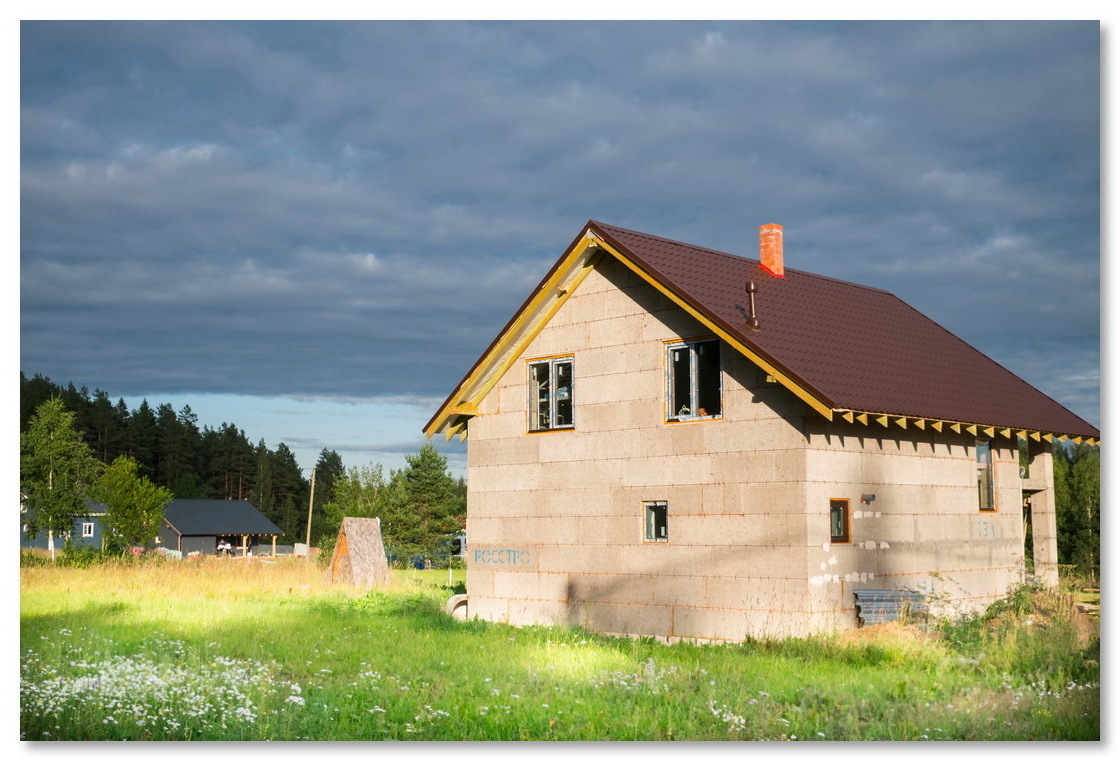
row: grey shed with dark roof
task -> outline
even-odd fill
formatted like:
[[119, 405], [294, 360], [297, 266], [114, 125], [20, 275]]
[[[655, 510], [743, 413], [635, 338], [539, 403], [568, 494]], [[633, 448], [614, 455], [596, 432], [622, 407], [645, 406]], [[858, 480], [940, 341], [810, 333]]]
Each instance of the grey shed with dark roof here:
[[194, 552], [205, 554], [217, 554], [219, 541], [225, 539], [234, 547], [235, 552], [243, 555], [256, 544], [261, 536], [271, 536], [274, 545], [275, 538], [284, 532], [247, 500], [192, 499], [174, 499], [166, 507], [159, 540], [164, 547], [187, 554]]

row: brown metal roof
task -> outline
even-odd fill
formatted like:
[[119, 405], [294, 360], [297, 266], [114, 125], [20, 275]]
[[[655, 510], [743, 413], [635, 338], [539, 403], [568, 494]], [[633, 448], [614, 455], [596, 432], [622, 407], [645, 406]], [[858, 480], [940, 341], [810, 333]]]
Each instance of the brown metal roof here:
[[[587, 225], [634, 264], [832, 409], [926, 418], [1098, 438], [1099, 430], [892, 294], [881, 290], [787, 268], [784, 279], [772, 276], [753, 260], [592, 221]], [[748, 306], [745, 284], [751, 279], [757, 284], [756, 311], [762, 328], [756, 332], [747, 328], [743, 310]]]

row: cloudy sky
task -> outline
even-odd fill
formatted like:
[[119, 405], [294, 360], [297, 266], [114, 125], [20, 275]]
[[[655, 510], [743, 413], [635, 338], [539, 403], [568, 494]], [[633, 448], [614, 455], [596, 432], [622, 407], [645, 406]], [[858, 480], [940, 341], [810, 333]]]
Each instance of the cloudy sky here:
[[[1095, 22], [840, 22], [204, 23], [23, 22], [20, 28], [20, 369], [127, 399], [191, 406], [203, 424], [234, 423], [272, 448], [284, 441], [308, 467], [323, 447], [337, 450], [349, 466], [378, 461], [395, 468], [423, 443], [421, 427], [589, 218], [742, 255], [756, 256], [758, 224], [783, 223], [788, 266], [890, 290], [1094, 424], [1100, 425], [1100, 26]], [[461, 471], [464, 446], [437, 442]]]

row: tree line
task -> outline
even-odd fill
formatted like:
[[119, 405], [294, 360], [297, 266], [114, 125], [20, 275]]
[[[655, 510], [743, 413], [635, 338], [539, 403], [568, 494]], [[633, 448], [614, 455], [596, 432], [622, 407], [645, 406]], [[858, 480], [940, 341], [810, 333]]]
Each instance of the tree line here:
[[[49, 446], [43, 429], [34, 441], [28, 439], [37, 415], [47, 402], [58, 401], [47, 427], [72, 428], [82, 450], [79, 480], [86, 483], [83, 495], [93, 499], [93, 486], [114, 463], [173, 498], [247, 499], [284, 532], [284, 541], [292, 543], [306, 540], [312, 473], [301, 469], [292, 451], [282, 442], [270, 449], [263, 439], [254, 444], [236, 424], [224, 422], [216, 428], [198, 425], [198, 417], [188, 405], [177, 411], [168, 403], [151, 406], [145, 398], [135, 410], [130, 410], [122, 397], [114, 403], [107, 392], [69, 385], [63, 387], [38, 374], [30, 378], [20, 371], [21, 491], [35, 490], [37, 478], [50, 477], [50, 469], [34, 471], [24, 454], [25, 441], [31, 448]], [[384, 493], [372, 513], [367, 502], [348, 502], [355, 492], [349, 485], [365, 468], [346, 469], [338, 452], [323, 448], [316, 463], [310, 535], [312, 546], [331, 546], [343, 516], [382, 516], [382, 534], [402, 558], [417, 555], [433, 556], [462, 525], [465, 512], [465, 482], [448, 474], [446, 458], [429, 444], [408, 459], [408, 466], [383, 478]]]
[[1101, 496], [1100, 475], [1101, 455], [1099, 446], [1082, 445], [1054, 445], [1054, 498], [1057, 521], [1059, 563], [1071, 567], [1080, 575], [1095, 583], [1099, 583], [1101, 558], [1100, 535], [1100, 514]]

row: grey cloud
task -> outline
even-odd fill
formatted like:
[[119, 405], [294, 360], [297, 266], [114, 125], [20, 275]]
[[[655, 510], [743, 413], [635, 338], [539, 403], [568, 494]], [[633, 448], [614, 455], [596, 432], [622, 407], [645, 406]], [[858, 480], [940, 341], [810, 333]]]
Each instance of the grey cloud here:
[[[1100, 398], [1085, 387], [1085, 366], [1099, 364], [1099, 28], [1091, 23], [24, 23], [21, 27], [21, 362], [23, 369], [126, 394], [201, 389], [270, 395], [439, 397], [448, 392], [588, 218], [753, 256], [759, 223], [785, 224], [788, 265], [891, 290], [1095, 422]], [[1056, 366], [1037, 362], [1024, 347], [1038, 344], [1054, 354]]]

